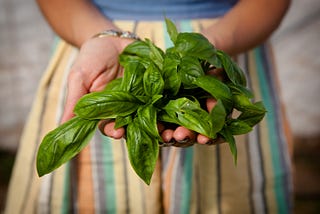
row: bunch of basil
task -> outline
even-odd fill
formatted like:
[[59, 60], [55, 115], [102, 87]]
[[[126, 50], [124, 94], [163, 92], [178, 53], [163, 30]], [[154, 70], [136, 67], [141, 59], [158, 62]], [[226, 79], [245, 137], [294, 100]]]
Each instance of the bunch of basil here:
[[[105, 90], [88, 94], [79, 100], [74, 111], [76, 116], [47, 134], [40, 145], [37, 158], [37, 168], [39, 176], [49, 173], [68, 161], [82, 150], [89, 142], [96, 129], [99, 121], [105, 119], [115, 119], [116, 127], [125, 127], [127, 150], [131, 164], [136, 173], [149, 185], [159, 153], [159, 146], [162, 141], [157, 128], [157, 121], [183, 126], [213, 139], [221, 137], [228, 142], [235, 161], [237, 157], [237, 151], [234, 136], [250, 132], [253, 126], [262, 120], [266, 112], [262, 102], [253, 103], [251, 99], [253, 95], [246, 87], [246, 80], [242, 70], [238, 66], [225, 52], [216, 49], [203, 35], [196, 33], [179, 33], [171, 20], [166, 19], [168, 33], [174, 45], [165, 52], [156, 46], [148, 39], [136, 41], [125, 48], [119, 59], [120, 64], [125, 68], [123, 77], [114, 80], [108, 84]], [[214, 68], [223, 68], [225, 76], [223, 81], [207, 73]], [[204, 102], [209, 97], [214, 97], [218, 102], [210, 112], [205, 110]], [[237, 118], [230, 117], [235, 109], [241, 112]]]

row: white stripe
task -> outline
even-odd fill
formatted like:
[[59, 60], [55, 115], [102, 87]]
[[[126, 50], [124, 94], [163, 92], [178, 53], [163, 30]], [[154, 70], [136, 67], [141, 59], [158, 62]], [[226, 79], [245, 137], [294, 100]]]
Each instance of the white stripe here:
[[98, 141], [96, 138], [96, 134], [93, 139], [90, 143], [91, 158], [92, 172], [94, 191], [94, 196], [95, 200], [94, 201], [95, 207], [95, 211], [98, 213], [102, 212], [101, 204], [99, 203], [100, 201], [99, 193], [100, 193], [99, 188], [99, 184], [98, 165], [98, 161], [96, 157], [97, 155], [96, 147], [96, 143], [98, 143]]
[[50, 206], [48, 206], [50, 202], [51, 189], [52, 183], [52, 173], [46, 175], [41, 178], [41, 187], [40, 189], [37, 213], [42, 214], [42, 213], [45, 214], [50, 213], [49, 210], [50, 210]]
[[261, 171], [261, 168], [259, 163], [261, 163], [261, 157], [258, 146], [259, 139], [258, 138], [258, 132], [257, 127], [254, 127], [252, 132], [249, 133], [248, 138], [249, 136], [249, 141], [248, 143], [250, 159], [251, 163], [250, 164], [251, 168], [252, 184], [252, 193], [253, 191], [252, 197], [254, 209], [254, 213], [262, 213], [264, 210], [264, 202], [263, 197], [260, 190], [261, 190], [263, 183], [263, 175]]

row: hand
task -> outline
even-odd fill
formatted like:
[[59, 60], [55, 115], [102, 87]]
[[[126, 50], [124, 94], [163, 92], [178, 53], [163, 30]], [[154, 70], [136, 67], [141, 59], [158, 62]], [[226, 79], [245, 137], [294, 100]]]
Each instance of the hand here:
[[[158, 123], [158, 129], [164, 142], [166, 143], [177, 142], [181, 142], [185, 144], [187, 144], [191, 142], [196, 142], [200, 144], [209, 144], [209, 145], [213, 144], [222, 143], [222, 139], [211, 139], [201, 134], [198, 134], [182, 126], [180, 126], [175, 129], [169, 128], [160, 123]], [[114, 128], [115, 124], [114, 120], [105, 120], [100, 123], [99, 128], [101, 132], [107, 136], [117, 139], [123, 138], [125, 134], [125, 130], [123, 127], [116, 129]], [[206, 102], [208, 112], [209, 111], [211, 111], [215, 105], [216, 104], [216, 100], [212, 98], [208, 98]]]
[[[175, 142], [183, 142], [187, 144], [187, 143], [192, 142], [196, 142], [200, 144], [211, 144], [215, 143], [215, 140], [201, 134], [198, 134], [193, 131], [186, 128], [182, 126], [178, 126], [175, 130], [171, 129], [166, 129], [160, 133], [163, 140], [167, 143], [172, 141]], [[209, 112], [212, 110], [216, 103], [216, 100], [213, 98], [208, 98], [206, 102], [207, 108]]]
[[96, 38], [89, 39], [81, 46], [79, 54], [72, 67], [68, 79], [68, 89], [66, 102], [64, 112], [62, 118], [62, 122], [65, 122], [74, 116], [73, 110], [78, 100], [84, 95], [91, 92], [103, 90], [107, 83], [121, 75], [121, 68], [118, 62], [118, 57], [124, 48], [133, 41], [133, 40], [108, 36], [110, 37]]
[[[218, 144], [224, 142], [223, 139], [211, 139], [208, 137], [197, 133], [182, 126], [180, 126], [175, 129], [170, 127], [166, 127], [162, 124], [158, 122], [158, 129], [160, 134], [162, 138], [165, 143], [172, 144], [172, 142], [181, 142], [181, 144], [187, 144], [191, 143], [196, 142], [200, 144]], [[99, 128], [101, 132], [107, 136], [111, 137], [115, 139], [119, 139], [125, 136], [125, 130], [123, 127], [116, 129], [114, 128], [115, 124], [114, 120], [105, 120], [100, 123]], [[225, 78], [223, 69], [212, 69], [206, 74], [215, 76], [219, 79], [222, 80]], [[214, 107], [217, 101], [213, 98], [208, 98], [206, 101], [207, 111], [210, 112]]]

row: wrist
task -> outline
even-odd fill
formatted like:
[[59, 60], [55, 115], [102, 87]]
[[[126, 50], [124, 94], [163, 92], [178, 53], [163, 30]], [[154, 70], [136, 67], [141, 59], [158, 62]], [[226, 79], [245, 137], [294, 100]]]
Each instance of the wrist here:
[[112, 40], [112, 44], [116, 46], [120, 52], [129, 44], [136, 40], [140, 40], [140, 39], [136, 34], [129, 31], [124, 31], [117, 29], [109, 29], [100, 32], [91, 37], [91, 39], [108, 39], [109, 41]]
[[110, 30], [105, 30], [94, 35], [93, 38], [98, 38], [107, 37], [111, 36], [116, 37], [127, 39], [140, 40], [140, 39], [136, 34], [129, 31], [124, 31], [113, 29], [108, 29]]

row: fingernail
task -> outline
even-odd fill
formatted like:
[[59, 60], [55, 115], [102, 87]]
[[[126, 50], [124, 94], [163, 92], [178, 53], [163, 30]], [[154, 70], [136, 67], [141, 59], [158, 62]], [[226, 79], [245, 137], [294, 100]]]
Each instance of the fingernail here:
[[208, 145], [213, 145], [214, 143], [214, 141], [212, 140], [207, 141], [205, 144]]
[[183, 144], [186, 143], [190, 141], [190, 139], [191, 138], [187, 137], [184, 139], [176, 142]]

